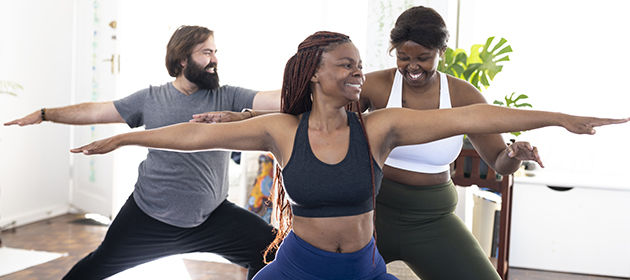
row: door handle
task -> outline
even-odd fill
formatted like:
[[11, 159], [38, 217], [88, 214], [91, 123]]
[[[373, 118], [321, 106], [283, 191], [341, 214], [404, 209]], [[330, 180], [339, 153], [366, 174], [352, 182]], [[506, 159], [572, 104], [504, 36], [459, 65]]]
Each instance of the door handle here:
[[101, 61], [106, 62], [110, 62], [110, 68], [111, 74], [116, 74], [115, 68], [116, 70], [117, 68], [117, 72], [120, 73], [120, 55], [112, 54], [110, 58], [108, 59], [104, 59]]
[[114, 74], [115, 72], [114, 73], [115, 65], [115, 55], [113, 54], [112, 53], [111, 58], [107, 59], [104, 59], [103, 62], [110, 62], [111, 69], [111, 73]]

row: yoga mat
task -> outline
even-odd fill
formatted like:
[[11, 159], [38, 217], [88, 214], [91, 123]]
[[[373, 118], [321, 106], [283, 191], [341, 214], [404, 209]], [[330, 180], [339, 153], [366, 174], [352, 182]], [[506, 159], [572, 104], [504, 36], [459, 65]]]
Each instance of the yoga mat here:
[[50, 261], [63, 256], [66, 256], [67, 254], [30, 250], [2, 247], [0, 250], [0, 276], [6, 275], [37, 265]]

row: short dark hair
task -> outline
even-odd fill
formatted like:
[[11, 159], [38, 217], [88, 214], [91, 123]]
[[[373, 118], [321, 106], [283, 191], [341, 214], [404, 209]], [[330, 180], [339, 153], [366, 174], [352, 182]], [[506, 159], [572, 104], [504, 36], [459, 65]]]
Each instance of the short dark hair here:
[[401, 14], [396, 21], [395, 25], [390, 34], [391, 51], [407, 41], [412, 41], [430, 49], [437, 49], [442, 50], [446, 49], [449, 35], [445, 22], [442, 18], [434, 9], [422, 6], [417, 6], [408, 9]]
[[205, 42], [210, 36], [213, 36], [213, 31], [201, 26], [188, 26], [184, 25], [179, 27], [178, 27], [171, 37], [167, 45], [167, 49], [165, 61], [168, 72], [170, 76], [175, 77], [182, 73], [183, 68], [181, 64], [182, 61], [187, 59], [192, 53], [193, 48], [198, 44]]

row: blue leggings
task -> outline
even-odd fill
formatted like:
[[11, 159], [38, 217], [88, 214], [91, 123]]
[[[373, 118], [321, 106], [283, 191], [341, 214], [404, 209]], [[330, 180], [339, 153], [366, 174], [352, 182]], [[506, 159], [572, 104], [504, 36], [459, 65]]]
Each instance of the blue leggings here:
[[[372, 251], [375, 246], [373, 238], [365, 247], [358, 251], [350, 253], [337, 253], [325, 251], [317, 248], [311, 245], [299, 237], [291, 231], [283, 241], [276, 254], [275, 260], [266, 266], [255, 275], [254, 280], [281, 280], [285, 279], [290, 280], [298, 279], [303, 280], [313, 280], [332, 279], [347, 280], [398, 279], [395, 277], [386, 273], [386, 267], [384, 262], [377, 250]], [[373, 252], [375, 253], [373, 263]]]

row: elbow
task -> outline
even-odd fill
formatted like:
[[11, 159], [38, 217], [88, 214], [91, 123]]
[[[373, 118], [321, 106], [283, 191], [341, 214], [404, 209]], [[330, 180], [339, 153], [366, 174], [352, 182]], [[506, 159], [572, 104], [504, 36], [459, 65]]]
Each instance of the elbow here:
[[500, 169], [495, 169], [496, 173], [497, 173], [503, 176], [509, 175], [517, 171], [519, 169], [517, 168], [504, 169], [498, 168]]
[[509, 175], [517, 171], [521, 165], [521, 161], [516, 159], [509, 159], [509, 162], [505, 162], [504, 164], [495, 164], [495, 167], [492, 168], [499, 174], [505, 176], [505, 175]]

